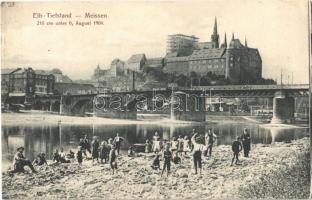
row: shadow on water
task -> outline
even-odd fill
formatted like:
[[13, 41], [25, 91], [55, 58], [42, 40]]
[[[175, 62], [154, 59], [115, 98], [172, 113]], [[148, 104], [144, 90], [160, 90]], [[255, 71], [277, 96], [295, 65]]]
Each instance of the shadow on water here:
[[218, 137], [216, 145], [230, 145], [234, 139], [242, 134], [244, 128], [247, 128], [251, 136], [252, 144], [260, 143], [265, 144], [269, 144], [273, 142], [289, 142], [292, 140], [299, 139], [308, 135], [308, 129], [304, 128], [291, 128], [287, 129], [271, 128], [263, 128], [256, 124], [200, 124], [184, 126], [168, 125], [169, 126], [147, 124], [127, 125], [66, 125], [62, 124], [52, 125], [41, 124], [43, 125], [11, 126], [2, 126], [2, 168], [11, 163], [17, 147], [21, 146], [25, 146], [25, 153], [27, 158], [32, 159], [40, 152], [45, 152], [48, 158], [51, 158], [53, 151], [57, 148], [63, 147], [65, 151], [72, 149], [76, 152], [80, 137], [87, 135], [90, 141], [93, 136], [98, 136], [100, 141], [110, 138], [114, 138], [117, 132], [126, 139], [121, 149], [126, 150], [131, 145], [137, 143], [144, 143], [146, 139], [152, 139], [156, 130], [163, 140], [169, 140], [173, 137], [184, 136], [191, 136], [192, 129], [196, 129], [199, 133], [203, 133], [211, 128]]

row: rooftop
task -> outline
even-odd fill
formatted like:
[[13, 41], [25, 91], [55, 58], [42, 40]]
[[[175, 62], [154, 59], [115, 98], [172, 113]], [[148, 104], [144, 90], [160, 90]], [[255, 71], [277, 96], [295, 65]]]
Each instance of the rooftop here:
[[206, 59], [221, 58], [225, 52], [226, 48], [211, 48], [213, 49], [208, 49], [194, 50], [194, 51], [190, 57], [190, 60], [197, 59]]
[[128, 60], [128, 63], [135, 63], [139, 62], [143, 59], [145, 59], [145, 54], [136, 54], [132, 55]]

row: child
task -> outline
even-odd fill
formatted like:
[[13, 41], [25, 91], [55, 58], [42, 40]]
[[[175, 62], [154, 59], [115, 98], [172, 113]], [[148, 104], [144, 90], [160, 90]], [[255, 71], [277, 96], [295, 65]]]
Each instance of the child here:
[[96, 158], [97, 162], [99, 162], [98, 158], [99, 156], [99, 142], [97, 138], [98, 137], [94, 137], [93, 141], [92, 142], [92, 164]]
[[110, 150], [109, 157], [111, 169], [113, 170], [113, 175], [116, 168], [117, 171], [117, 158], [116, 160], [117, 156], [116, 153], [116, 149], [115, 145], [112, 145], [112, 149]]
[[105, 164], [108, 160], [109, 155], [109, 149], [106, 141], [104, 141], [101, 143], [100, 150], [100, 156], [101, 162], [102, 164], [104, 159], [105, 160]]
[[45, 157], [45, 153], [40, 153], [36, 156], [38, 157], [33, 161], [33, 165], [37, 165], [40, 166], [45, 164], [48, 165]]
[[170, 150], [170, 146], [168, 145], [166, 145], [165, 151], [163, 153], [164, 162], [163, 169], [161, 175], [162, 177], [164, 170], [165, 172], [166, 167], [167, 169], [167, 176], [169, 175], [170, 169], [172, 158], [172, 152]]
[[160, 138], [157, 131], [156, 133], [155, 131], [155, 135], [153, 137], [153, 148], [152, 148], [154, 153], [158, 153], [161, 149], [160, 144]]
[[55, 162], [59, 163], [60, 161], [60, 155], [58, 149], [55, 149], [55, 151], [52, 156], [52, 160]]
[[82, 155], [83, 151], [82, 153], [82, 147], [80, 146], [78, 146], [77, 159], [79, 168], [81, 168], [82, 162], [83, 160]]
[[70, 149], [68, 154], [66, 155], [68, 159], [73, 159], [75, 157], [75, 153]]
[[183, 149], [183, 142], [184, 140], [181, 135], [179, 135], [178, 140], [178, 148], [177, 148], [180, 155], [182, 155]]
[[178, 142], [174, 136], [172, 139], [173, 141], [171, 143], [171, 150], [174, 154], [177, 150], [178, 146]]
[[61, 148], [59, 154], [59, 161], [62, 163], [70, 163], [70, 159], [69, 161], [66, 157], [66, 155], [63, 149], [63, 148]]
[[183, 151], [185, 154], [186, 156], [187, 152], [190, 152], [190, 143], [188, 137], [189, 136], [185, 136], [183, 142]]
[[191, 141], [193, 145], [193, 160], [194, 164], [195, 174], [197, 174], [197, 168], [199, 168], [200, 172], [199, 174], [201, 175], [202, 169], [202, 157], [201, 159], [203, 148], [204, 150], [204, 145], [201, 143], [205, 143], [201, 140], [204, 140], [200, 137], [202, 136], [197, 137], [198, 133], [196, 133], [192, 136]]
[[178, 155], [178, 152], [176, 152], [174, 157], [173, 160], [174, 164], [180, 164], [181, 163], [181, 159]]
[[151, 149], [151, 144], [147, 138], [145, 145], [145, 153], [150, 153]]
[[132, 146], [130, 146], [128, 152], [128, 157], [134, 157], [135, 155], [135, 153]]
[[157, 154], [153, 161], [152, 166], [151, 165], [152, 169], [157, 170], [158, 169], [159, 171], [160, 167], [160, 163], [159, 154]]
[[238, 160], [239, 153], [242, 149], [242, 146], [240, 142], [239, 141], [239, 140], [240, 139], [238, 135], [235, 141], [233, 141], [232, 146], [233, 156], [231, 165], [232, 167], [235, 157], [236, 159], [235, 164], [238, 164], [239, 158]]

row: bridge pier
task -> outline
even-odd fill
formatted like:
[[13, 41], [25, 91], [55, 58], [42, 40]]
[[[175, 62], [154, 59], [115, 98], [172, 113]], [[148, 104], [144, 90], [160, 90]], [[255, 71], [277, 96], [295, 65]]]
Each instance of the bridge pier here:
[[174, 119], [176, 120], [187, 121], [191, 121], [202, 122], [206, 121], [205, 101], [205, 98], [195, 94], [191, 95], [186, 94], [181, 99], [179, 109], [175, 109], [173, 115], [174, 113]]
[[96, 96], [93, 101], [93, 111], [96, 117], [112, 118], [119, 119], [129, 119], [136, 120], [137, 118], [136, 100], [126, 97], [115, 96], [111, 96], [99, 95], [101, 96]]
[[273, 100], [273, 117], [271, 121], [272, 124], [276, 124], [291, 123], [294, 121], [295, 103], [295, 101], [293, 97], [287, 97], [284, 91], [278, 91], [276, 92], [275, 92]]

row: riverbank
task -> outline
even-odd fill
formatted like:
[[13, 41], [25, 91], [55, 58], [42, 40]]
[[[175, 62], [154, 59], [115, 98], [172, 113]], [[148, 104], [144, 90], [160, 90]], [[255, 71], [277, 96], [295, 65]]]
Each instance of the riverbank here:
[[59, 115], [55, 113], [46, 112], [38, 111], [27, 111], [29, 112], [13, 113], [2, 113], [1, 120], [3, 125], [16, 125], [17, 121], [19, 125], [36, 124], [55, 124], [59, 123], [66, 124], [110, 124], [115, 125], [130, 124], [161, 124], [169, 126], [173, 124], [180, 125], [185, 125], [207, 123], [256, 123], [253, 121], [240, 116], [221, 116], [207, 115], [207, 122], [180, 121], [176, 120], [171, 120], [168, 115], [167, 118], [163, 115], [155, 115], [151, 114], [139, 115], [137, 120], [114, 119], [110, 118], [91, 117], [69, 116]]
[[[308, 151], [309, 143], [308, 137], [288, 143], [277, 143], [270, 145], [259, 144], [253, 145], [249, 158], [240, 157], [241, 161], [241, 165], [230, 166], [232, 156], [231, 147], [227, 145], [221, 145], [214, 148], [212, 158], [203, 160], [203, 171], [202, 176], [196, 176], [193, 174], [192, 161], [189, 156], [182, 158], [182, 165], [173, 165], [171, 174], [167, 177], [161, 177], [160, 172], [151, 170], [150, 165], [152, 161], [152, 154], [148, 154], [133, 158], [122, 156], [118, 158], [118, 162], [119, 168], [117, 174], [112, 175], [108, 164], [100, 164], [92, 165], [90, 160], [84, 161], [82, 169], [78, 169], [77, 163], [56, 165], [40, 168], [38, 174], [26, 173], [28, 174], [16, 174], [12, 176], [5, 172], [2, 177], [3, 185], [2, 192], [3, 198], [14, 199], [45, 198], [45, 199], [68, 198], [88, 199], [93, 198], [118, 199], [135, 199], [142, 198], [146, 199], [173, 198], [177, 199], [218, 198], [248, 197], [248, 194], [254, 194], [244, 186], [253, 185], [261, 185], [264, 177], [273, 177], [278, 172], [282, 172], [297, 165], [302, 154]], [[307, 182], [300, 181], [288, 188], [297, 194], [302, 194], [296, 198], [307, 198], [309, 191], [309, 184], [301, 185]], [[299, 173], [291, 173], [285, 175], [285, 181], [304, 179], [309, 178]], [[246, 193], [241, 193], [243, 187]], [[268, 198], [272, 196], [263, 196]]]

